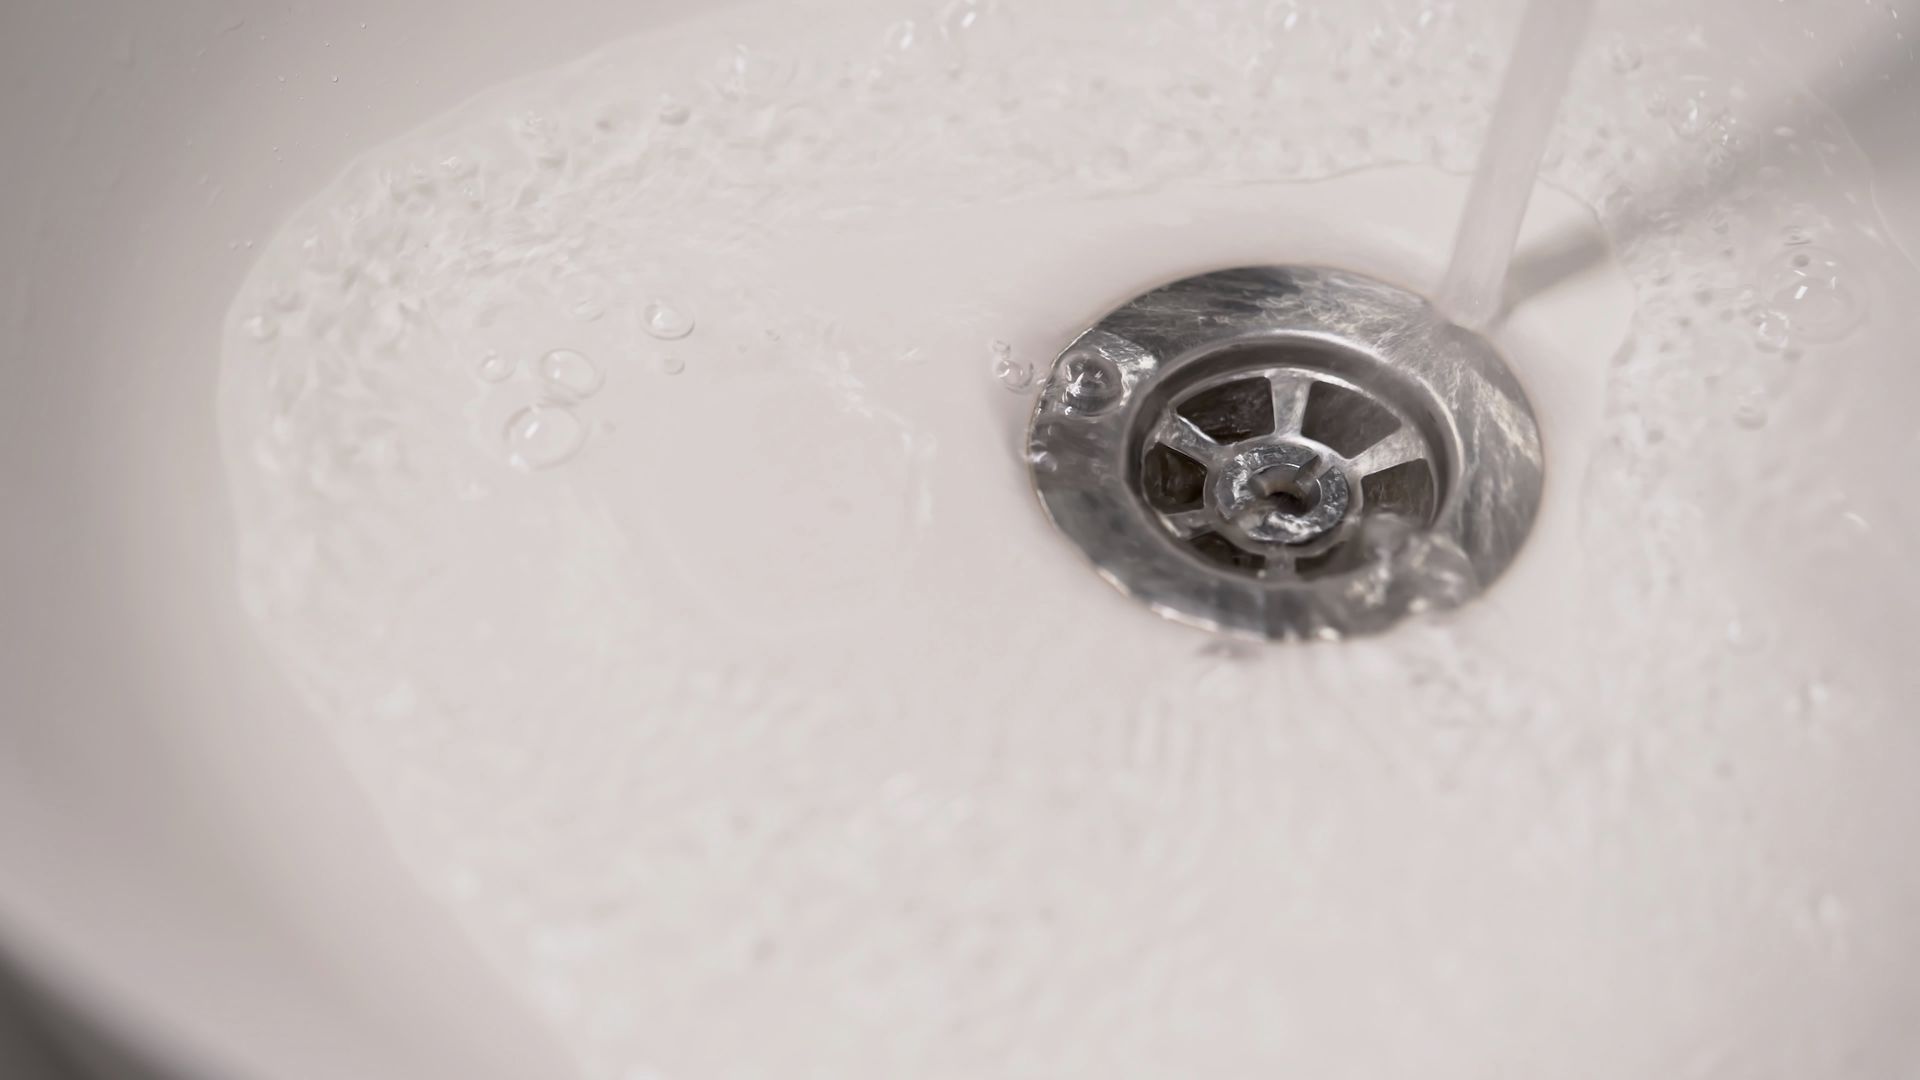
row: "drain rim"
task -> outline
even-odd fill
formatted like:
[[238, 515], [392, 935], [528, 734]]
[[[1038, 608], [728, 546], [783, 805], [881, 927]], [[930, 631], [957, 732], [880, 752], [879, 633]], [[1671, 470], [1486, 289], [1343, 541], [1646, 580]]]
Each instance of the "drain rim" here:
[[[1486, 340], [1451, 324], [1411, 292], [1362, 274], [1322, 267], [1271, 266], [1199, 274], [1142, 294], [1106, 315], [1062, 350], [1036, 402], [1027, 438], [1031, 477], [1045, 514], [1113, 586], [1166, 617], [1204, 629], [1262, 640], [1326, 639], [1381, 632], [1422, 609], [1456, 606], [1490, 586], [1515, 559], [1538, 513], [1545, 461], [1532, 409], [1517, 379]], [[1232, 568], [1208, 562], [1182, 543], [1142, 492], [1141, 460], [1154, 416], [1207, 382], [1236, 377], [1234, 363], [1256, 371], [1260, 356], [1287, 356], [1289, 365], [1384, 404], [1419, 434], [1436, 488], [1430, 520], [1375, 536], [1358, 478], [1343, 471], [1353, 509], [1333, 527], [1366, 556], [1349, 568], [1317, 578]], [[1346, 469], [1351, 459], [1333, 453], [1329, 469]], [[1207, 464], [1208, 485], [1219, 480], [1213, 463]]]

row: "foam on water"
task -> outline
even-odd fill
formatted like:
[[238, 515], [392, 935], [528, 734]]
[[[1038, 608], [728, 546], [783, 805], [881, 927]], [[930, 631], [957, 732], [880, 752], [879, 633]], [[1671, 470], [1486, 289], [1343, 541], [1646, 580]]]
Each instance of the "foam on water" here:
[[[961, 0], [948, 4], [752, 4], [671, 26], [494, 92], [355, 162], [265, 245], [228, 328], [222, 399], [247, 605], [319, 720], [332, 726], [419, 876], [598, 1077], [1287, 1076], [1444, 1079], [1504, 1075], [1835, 1077], [1889, 1049], [1885, 1011], [1908, 997], [1920, 883], [1881, 847], [1834, 843], [1918, 811], [1901, 650], [1915, 635], [1914, 512], [1852, 480], [1859, 455], [1914, 452], [1874, 380], [1913, 340], [1913, 272], [1884, 241], [1860, 159], [1826, 110], [1783, 87], [1739, 36], [1685, 22], [1602, 36], [1580, 61], [1543, 175], [1592, 209], [1637, 293], [1630, 338], [1605, 371], [1598, 435], [1576, 458], [1549, 427], [1552, 568], [1553, 614], [1500, 587], [1455, 616], [1368, 642], [1268, 650], [1210, 642], [1111, 597], [1045, 529], [1014, 448], [1036, 361], [1113, 302], [1222, 253], [1287, 260], [1287, 237], [1208, 207], [1286, 205], [1292, 184], [1409, 163], [1411, 183], [1473, 168], [1516, 8], [1445, 1], [1094, 4], [1093, 0]], [[1781, 586], [1814, 568], [1826, 596], [1883, 598], [1887, 624], [1866, 635]], [[1549, 390], [1558, 374], [1515, 354], [1521, 377]], [[1074, 378], [1096, 400], [1108, 377], [1090, 369]]]

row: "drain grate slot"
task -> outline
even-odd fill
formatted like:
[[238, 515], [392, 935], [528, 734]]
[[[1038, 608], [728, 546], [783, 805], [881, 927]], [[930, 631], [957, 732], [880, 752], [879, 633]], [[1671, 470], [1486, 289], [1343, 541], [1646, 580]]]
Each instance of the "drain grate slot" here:
[[1245, 551], [1217, 534], [1209, 533], [1195, 537], [1188, 541], [1189, 547], [1207, 561], [1232, 570], [1258, 574], [1266, 564], [1266, 557]]
[[1193, 395], [1180, 405], [1177, 412], [1214, 440], [1223, 444], [1230, 444], [1273, 433], [1276, 428], [1275, 412], [1269, 383], [1263, 378], [1246, 378], [1227, 383]]
[[1423, 524], [1431, 520], [1435, 511], [1436, 493], [1430, 464], [1423, 460], [1406, 462], [1365, 477], [1362, 483], [1365, 504], [1375, 513], [1392, 513]]
[[1323, 444], [1343, 456], [1352, 457], [1373, 446], [1403, 426], [1404, 421], [1392, 410], [1366, 394], [1331, 382], [1320, 381], [1314, 385], [1309, 396], [1301, 429], [1306, 438]]
[[1148, 449], [1142, 460], [1142, 490], [1148, 505], [1160, 513], [1173, 514], [1199, 508], [1203, 505], [1207, 471], [1204, 465], [1166, 446], [1156, 444]]

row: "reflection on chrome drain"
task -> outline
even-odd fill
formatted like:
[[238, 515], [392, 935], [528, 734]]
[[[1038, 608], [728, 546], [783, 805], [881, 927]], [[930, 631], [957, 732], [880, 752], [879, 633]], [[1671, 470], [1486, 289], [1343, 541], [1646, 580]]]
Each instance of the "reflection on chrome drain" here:
[[1533, 522], [1541, 494], [1543, 462], [1536, 425], [1521, 387], [1483, 338], [1453, 326], [1412, 293], [1363, 276], [1325, 269], [1289, 267], [1227, 271], [1189, 279], [1137, 297], [1086, 332], [1060, 356], [1039, 399], [1028, 437], [1034, 482], [1048, 515], [1115, 586], [1167, 616], [1213, 630], [1268, 639], [1327, 638], [1384, 630], [1412, 612], [1460, 604], [1480, 592], [1510, 564]]

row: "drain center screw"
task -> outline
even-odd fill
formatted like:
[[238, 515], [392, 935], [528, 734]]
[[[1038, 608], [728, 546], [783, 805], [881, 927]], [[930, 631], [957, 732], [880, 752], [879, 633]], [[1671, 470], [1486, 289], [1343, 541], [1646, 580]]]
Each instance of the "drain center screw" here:
[[1307, 446], [1292, 442], [1278, 442], [1255, 446], [1231, 455], [1212, 487], [1215, 503], [1226, 525], [1256, 545], [1286, 547], [1310, 543], [1330, 534], [1344, 522], [1352, 501], [1351, 485], [1340, 471], [1328, 468], [1324, 456]]

